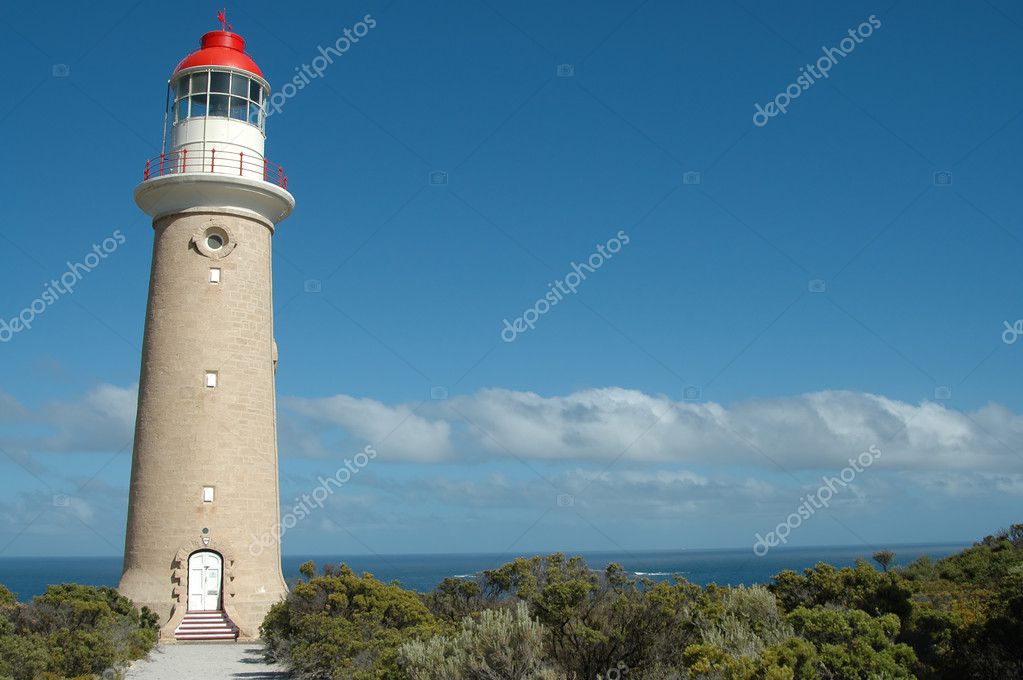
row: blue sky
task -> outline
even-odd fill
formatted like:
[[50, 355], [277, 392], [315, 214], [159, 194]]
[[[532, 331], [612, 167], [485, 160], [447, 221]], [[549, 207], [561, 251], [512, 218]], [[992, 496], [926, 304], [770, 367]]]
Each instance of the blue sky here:
[[[369, 13], [377, 26], [270, 118], [267, 156], [286, 167], [298, 208], [273, 237], [282, 493], [285, 508], [368, 444], [380, 455], [283, 539], [288, 553], [510, 552], [750, 546], [860, 452], [875, 444], [884, 454], [788, 540], [795, 545], [971, 540], [1017, 520], [1023, 489], [1023, 399], [1019, 390], [1022, 343], [1003, 343], [1004, 323], [1021, 319], [1023, 97], [1017, 68], [1023, 11], [1011, 2], [857, 3], [521, 2], [367, 2], [302, 7], [254, 1], [227, 13], [273, 86], [282, 84]], [[6, 132], [0, 172], [6, 207], [0, 225], [0, 318], [14, 318], [57, 276], [118, 230], [125, 242], [32, 323], [0, 346], [0, 555], [116, 554], [121, 550], [152, 231], [130, 196], [147, 158], [159, 153], [165, 78], [205, 31], [215, 28], [213, 4], [51, 4], [45, 17], [28, 4], [1, 10], [0, 28], [11, 64], [0, 114]], [[501, 341], [502, 321], [515, 319], [620, 230], [630, 242], [513, 342]], [[752, 115], [872, 15], [881, 25], [764, 127]]]

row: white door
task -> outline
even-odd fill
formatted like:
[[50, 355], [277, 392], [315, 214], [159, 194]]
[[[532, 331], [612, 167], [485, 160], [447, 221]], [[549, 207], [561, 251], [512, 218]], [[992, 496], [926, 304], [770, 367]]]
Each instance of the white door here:
[[188, 580], [188, 611], [215, 611], [220, 609], [220, 598], [222, 563], [220, 556], [214, 552], [205, 551], [195, 553], [189, 557]]

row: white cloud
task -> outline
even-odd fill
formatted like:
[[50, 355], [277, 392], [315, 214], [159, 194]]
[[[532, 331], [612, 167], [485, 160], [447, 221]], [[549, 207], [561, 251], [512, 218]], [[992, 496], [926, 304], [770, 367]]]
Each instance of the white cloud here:
[[[376, 400], [338, 395], [320, 399], [285, 398], [282, 402], [291, 412], [306, 419], [314, 425], [331, 425], [340, 427], [349, 435], [372, 444], [383, 458], [428, 462], [441, 460], [450, 457], [454, 452], [451, 446], [451, 426], [443, 420], [431, 420], [415, 413], [413, 405], [388, 406]], [[309, 451], [309, 445], [306, 441], [304, 448]], [[303, 428], [292, 427], [296, 432]]]
[[392, 460], [433, 461], [458, 456], [465, 459], [492, 458], [632, 462], [698, 465], [756, 465], [775, 470], [841, 469], [850, 459], [874, 444], [883, 450], [880, 468], [931, 470], [1023, 470], [1023, 417], [995, 404], [970, 412], [961, 412], [928, 400], [916, 405], [872, 394], [847, 391], [826, 391], [786, 397], [756, 399], [729, 405], [678, 401], [621, 388], [600, 388], [551, 397], [497, 388], [413, 407], [407, 404], [389, 406], [377, 401], [340, 396], [323, 399], [290, 399], [285, 405], [317, 426], [332, 426], [371, 444], [382, 438]]
[[1023, 474], [981, 473], [951, 473], [937, 472], [933, 473], [929, 472], [915, 477], [914, 481], [927, 491], [939, 493], [947, 496], [989, 498], [993, 492], [1010, 496], [1023, 496]]
[[[102, 531], [108, 531], [110, 512], [108, 507], [97, 504], [94, 496], [84, 490], [73, 495], [55, 494], [48, 490], [37, 489], [13, 494], [6, 500], [0, 500], [0, 533], [15, 537], [25, 533], [52, 535], [62, 535], [70, 532], [79, 533], [90, 529], [115, 547], [119, 534], [115, 531], [109, 539]], [[115, 526], [124, 525], [122, 521]]]
[[[512, 459], [609, 463], [613, 461], [691, 466], [758, 466], [771, 471], [828, 470], [844, 468], [849, 459], [874, 444], [884, 452], [877, 467], [892, 470], [996, 472], [1023, 472], [1023, 417], [995, 403], [967, 413], [934, 402], [910, 403], [868, 393], [845, 391], [824, 391], [792, 396], [754, 399], [728, 405], [679, 401], [634, 390], [613, 387], [582, 390], [565, 395], [546, 397], [530, 392], [495, 389], [417, 404], [386, 404], [378, 400], [341, 395], [322, 398], [289, 397], [281, 399], [280, 438], [284, 456], [344, 458], [367, 442], [377, 448], [382, 461], [432, 462]], [[0, 392], [0, 444], [12, 452], [116, 451], [131, 443], [137, 388], [100, 385], [74, 401], [52, 401], [32, 410]]]
[[75, 402], [52, 402], [44, 405], [37, 414], [37, 419], [55, 430], [52, 434], [41, 438], [36, 445], [39, 449], [50, 451], [116, 451], [132, 444], [137, 397], [137, 386], [124, 388], [102, 384], [86, 393], [83, 398]]
[[11, 397], [0, 394], [0, 425], [0, 445], [9, 451], [37, 453], [42, 452], [114, 452], [132, 444], [138, 386], [120, 387], [101, 383], [74, 401], [51, 401], [33, 409], [24, 406]]

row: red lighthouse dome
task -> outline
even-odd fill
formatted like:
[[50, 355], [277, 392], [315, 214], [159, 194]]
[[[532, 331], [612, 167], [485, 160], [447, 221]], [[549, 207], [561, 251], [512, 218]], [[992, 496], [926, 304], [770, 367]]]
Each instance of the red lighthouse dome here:
[[200, 49], [191, 53], [180, 62], [174, 70], [175, 74], [184, 69], [200, 66], [221, 66], [240, 69], [254, 74], [263, 78], [262, 71], [249, 55], [244, 52], [245, 41], [242, 36], [227, 30], [218, 30], [206, 33], [202, 36]]

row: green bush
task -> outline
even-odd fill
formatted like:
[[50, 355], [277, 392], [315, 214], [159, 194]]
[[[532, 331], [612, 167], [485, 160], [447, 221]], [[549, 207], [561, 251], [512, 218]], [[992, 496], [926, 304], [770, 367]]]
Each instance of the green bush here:
[[481, 585], [475, 580], [449, 577], [444, 579], [433, 591], [424, 595], [424, 601], [435, 617], [448, 622], [457, 623], [467, 616], [483, 611], [487, 606], [487, 602], [483, 595]]
[[765, 586], [741, 587], [722, 590], [720, 595], [723, 608], [721, 615], [708, 623], [702, 631], [702, 641], [713, 647], [727, 651], [731, 656], [757, 659], [769, 646], [782, 643], [793, 636], [793, 630], [778, 607], [777, 600]]
[[603, 572], [593, 572], [580, 557], [567, 559], [560, 553], [545, 557], [519, 559], [496, 570], [484, 572], [483, 591], [496, 598], [514, 598], [526, 602], [533, 617], [544, 623], [549, 631], [548, 649], [552, 661], [563, 671], [579, 678], [597, 678], [619, 663], [637, 671], [649, 666], [659, 658], [674, 659], [689, 644], [699, 640], [699, 620], [710, 601], [701, 589], [680, 579], [670, 583], [629, 578], [620, 565], [610, 563]]
[[16, 606], [17, 602], [15, 595], [0, 583], [0, 612], [8, 608]]
[[[1015, 525], [937, 563], [923, 558], [904, 568], [894, 567], [890, 550], [874, 553], [879, 569], [864, 561], [843, 569], [822, 563], [801, 573], [781, 571], [768, 586], [700, 588], [680, 578], [659, 583], [632, 577], [615, 563], [595, 572], [580, 558], [560, 554], [516, 560], [469, 580], [444, 579], [433, 592], [421, 596], [341, 567], [317, 577], [311, 563], [301, 569], [309, 579], [271, 610], [262, 628], [269, 657], [287, 662], [298, 678], [328, 678], [332, 680], [756, 680], [991, 680], [1023, 680], [1023, 525]], [[17, 650], [27, 669], [41, 662], [34, 650], [48, 642], [25, 638]], [[92, 608], [84, 605], [63, 615], [91, 622]], [[86, 640], [68, 642], [68, 648], [86, 647]], [[107, 653], [98, 645], [92, 656]]]
[[861, 678], [878, 677], [897, 679], [913, 679], [918, 657], [908, 645], [893, 642], [900, 631], [899, 619], [893, 613], [874, 618], [862, 610], [840, 610], [821, 607], [810, 609], [799, 607], [789, 615], [789, 621], [798, 635], [815, 646], [820, 664], [827, 672], [824, 676], [841, 680], [857, 680]]
[[[326, 568], [322, 576], [314, 576], [307, 581], [295, 585], [285, 600], [272, 607], [260, 628], [268, 658], [285, 663], [297, 679], [326, 678], [333, 680], [372, 680], [399, 677], [396, 662], [397, 648], [408, 641], [428, 637], [441, 629], [418, 595], [394, 585], [385, 585], [368, 574], [357, 575], [344, 564], [337, 569]], [[303, 574], [315, 573], [310, 563], [303, 566]]]
[[820, 563], [800, 575], [788, 569], [775, 576], [770, 588], [778, 598], [785, 611], [792, 611], [800, 606], [807, 607], [831, 605], [864, 610], [874, 616], [892, 613], [905, 622], [912, 610], [911, 600], [913, 592], [910, 584], [905, 577], [895, 572], [881, 573], [861, 559], [854, 568], [847, 567], [839, 569], [829, 564]]
[[425, 641], [417, 640], [404, 644], [398, 651], [399, 664], [411, 680], [557, 680], [562, 677], [546, 664], [544, 650], [545, 630], [542, 624], [530, 618], [525, 604], [520, 602], [514, 609], [495, 609], [482, 612], [478, 618], [466, 617], [461, 623], [459, 631], [453, 636], [439, 635]]
[[112, 589], [65, 584], [49, 587], [45, 593], [26, 605], [18, 605], [4, 588], [0, 587], [0, 677], [15, 680], [35, 680], [39, 678], [99, 678], [106, 670], [116, 672], [128, 662], [146, 655], [156, 644], [158, 637], [157, 617], [144, 608], [141, 612], [131, 602]]

